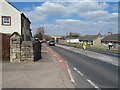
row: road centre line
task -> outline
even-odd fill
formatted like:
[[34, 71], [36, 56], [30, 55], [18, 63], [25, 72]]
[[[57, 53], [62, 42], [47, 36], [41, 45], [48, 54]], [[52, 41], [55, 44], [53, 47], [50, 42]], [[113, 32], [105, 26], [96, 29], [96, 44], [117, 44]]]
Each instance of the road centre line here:
[[[97, 89], [100, 89], [98, 86], [94, 84], [91, 80], [87, 79], [88, 82]], [[77, 70], [77, 74], [78, 72], [80, 75], [84, 75], [78, 70], [76, 69], [78, 68], [73, 68], [76, 72]]]
[[78, 74], [83, 75], [80, 71], [75, 68], [72, 68], [76, 71], [78, 72], [76, 73], [80, 73]]
[[93, 86], [98, 89], [100, 88], [91, 81], [92, 80], [87, 79], [88, 82]]

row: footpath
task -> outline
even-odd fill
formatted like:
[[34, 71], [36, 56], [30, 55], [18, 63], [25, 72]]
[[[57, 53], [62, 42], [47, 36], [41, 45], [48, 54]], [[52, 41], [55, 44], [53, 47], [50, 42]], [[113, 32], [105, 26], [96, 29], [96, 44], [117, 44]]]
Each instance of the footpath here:
[[2, 64], [2, 88], [74, 88], [74, 87], [68, 76], [68, 73], [66, 69], [66, 65], [63, 62], [62, 58], [58, 55], [51, 49], [45, 45], [43, 45], [42, 48], [42, 59], [39, 60], [35, 62], [18, 62], [14, 63], [4, 62]]

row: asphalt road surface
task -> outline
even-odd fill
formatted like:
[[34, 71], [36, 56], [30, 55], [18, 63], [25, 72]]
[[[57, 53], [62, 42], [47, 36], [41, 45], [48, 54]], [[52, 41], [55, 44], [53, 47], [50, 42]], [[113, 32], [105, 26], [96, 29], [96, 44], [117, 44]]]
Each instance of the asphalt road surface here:
[[[115, 57], [120, 57], [120, 53], [119, 52], [109, 51], [107, 50], [103, 50], [91, 48], [88, 47], [87, 50], [99, 53], [112, 56]], [[72, 47], [74, 46], [66, 45], [64, 46], [68, 46]], [[77, 48], [81, 48], [83, 47], [78, 47], [77, 45]]]
[[101, 88], [99, 89], [104, 88], [118, 88], [118, 67], [114, 65], [104, 62], [101, 61], [87, 56], [83, 55], [79, 53], [74, 53], [76, 52], [70, 51], [56, 46], [52, 46], [50, 47], [66, 60], [70, 69], [70, 70], [75, 82], [74, 83], [75, 87], [78, 88]]

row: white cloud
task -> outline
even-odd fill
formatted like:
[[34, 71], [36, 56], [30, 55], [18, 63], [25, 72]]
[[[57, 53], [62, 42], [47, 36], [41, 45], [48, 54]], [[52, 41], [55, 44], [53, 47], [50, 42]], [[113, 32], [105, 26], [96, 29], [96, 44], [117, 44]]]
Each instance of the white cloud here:
[[114, 11], [118, 11], [118, 3], [117, 3], [115, 4], [114, 4], [112, 8], [113, 10]]
[[62, 15], [65, 11], [65, 7], [62, 5], [58, 3], [54, 3], [46, 2], [47, 3], [43, 3], [41, 6], [37, 6], [34, 11], [38, 13], [38, 14], [42, 14], [47, 16], [50, 15]]
[[[67, 17], [73, 14], [77, 14], [81, 17], [85, 18], [89, 21], [75, 20], [73, 16], [73, 19], [60, 19], [56, 20], [56, 24], [45, 24], [40, 26], [44, 26], [46, 33], [50, 35], [64, 35], [69, 32], [74, 32], [79, 33], [83, 35], [90, 34], [96, 34], [101, 31], [103, 32], [101, 33], [107, 33], [111, 28], [116, 34], [118, 31], [118, 22], [117, 24], [118, 17], [118, 13], [109, 13], [108, 11], [104, 10], [109, 7], [109, 4], [105, 3], [91, 2], [78, 2], [60, 3], [54, 3], [46, 2], [41, 5], [42, 6], [37, 6], [29, 10], [24, 11], [28, 17], [33, 22], [39, 22], [47, 19], [48, 16], [57, 16], [55, 15], [68, 18]], [[34, 26], [36, 27], [32, 27], [33, 32], [34, 34], [38, 26]]]
[[94, 20], [101, 18], [101, 17], [105, 17], [109, 14], [108, 13], [107, 11], [100, 10], [96, 10], [98, 11], [93, 11], [89, 12], [81, 13], [79, 15], [85, 18], [92, 19], [96, 19]]
[[[86, 18], [90, 20], [95, 20], [93, 19], [97, 20], [95, 19], [101, 20], [99, 19], [104, 17], [105, 21], [106, 20], [105, 18], [109, 19], [108, 18], [108, 15], [113, 15], [111, 12], [111, 14], [107, 12], [109, 11], [103, 10], [109, 7], [109, 4], [108, 4], [104, 2], [105, 3], [91, 2], [77, 2], [61, 3], [57, 3], [59, 2], [54, 3], [48, 2], [46, 2], [41, 5], [42, 6], [37, 6], [35, 7], [30, 10], [25, 10], [24, 13], [29, 17], [32, 22], [37, 22], [42, 21], [48, 18], [47, 17], [47, 16], [51, 16], [52, 14], [52, 16], [56, 15], [64, 17], [67, 17], [75, 13], [79, 15], [81, 17]], [[112, 20], [110, 19], [114, 17], [111, 17], [111, 18], [109, 17], [110, 20]], [[104, 19], [100, 19], [102, 20]]]
[[71, 32], [80, 33], [82, 35], [88, 35], [86, 34], [93, 35], [94, 35], [98, 33], [98, 32], [102, 32], [100, 33], [104, 34], [110, 31], [111, 28], [112, 30], [112, 32], [116, 33], [118, 32], [118, 28], [116, 27], [118, 27], [118, 23], [116, 22], [104, 22], [98, 21], [100, 22], [89, 21], [85, 21], [70, 19], [65, 19], [61, 20], [56, 20], [57, 24], [53, 25], [55, 24], [48, 24], [40, 25], [44, 27], [47, 34], [52, 35], [67, 35], [65, 34]]
[[82, 22], [80, 20], [70, 19], [59, 19], [61, 20], [56, 20], [57, 23], [59, 23], [63, 22], [61, 23], [66, 22], [64, 23], [69, 22], [67, 23], [71, 22], [75, 22], [74, 23], [78, 22]]
[[104, 16], [100, 18], [100, 20], [105, 21], [109, 21], [118, 22], [118, 13], [110, 13], [112, 14], [107, 14], [104, 18]]

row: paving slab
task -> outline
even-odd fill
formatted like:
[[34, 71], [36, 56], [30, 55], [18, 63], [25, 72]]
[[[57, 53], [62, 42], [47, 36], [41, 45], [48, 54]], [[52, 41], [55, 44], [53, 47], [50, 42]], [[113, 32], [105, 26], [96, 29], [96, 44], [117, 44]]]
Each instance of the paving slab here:
[[51, 55], [50, 54], [46, 47], [45, 48], [43, 44], [42, 51], [42, 59], [38, 60], [40, 61], [34, 62], [22, 62], [18, 63], [20, 62], [15, 63], [3, 62], [2, 65], [2, 88], [74, 88], [73, 84], [72, 83], [65, 73], [62, 70], [57, 63], [53, 62], [55, 61]]

